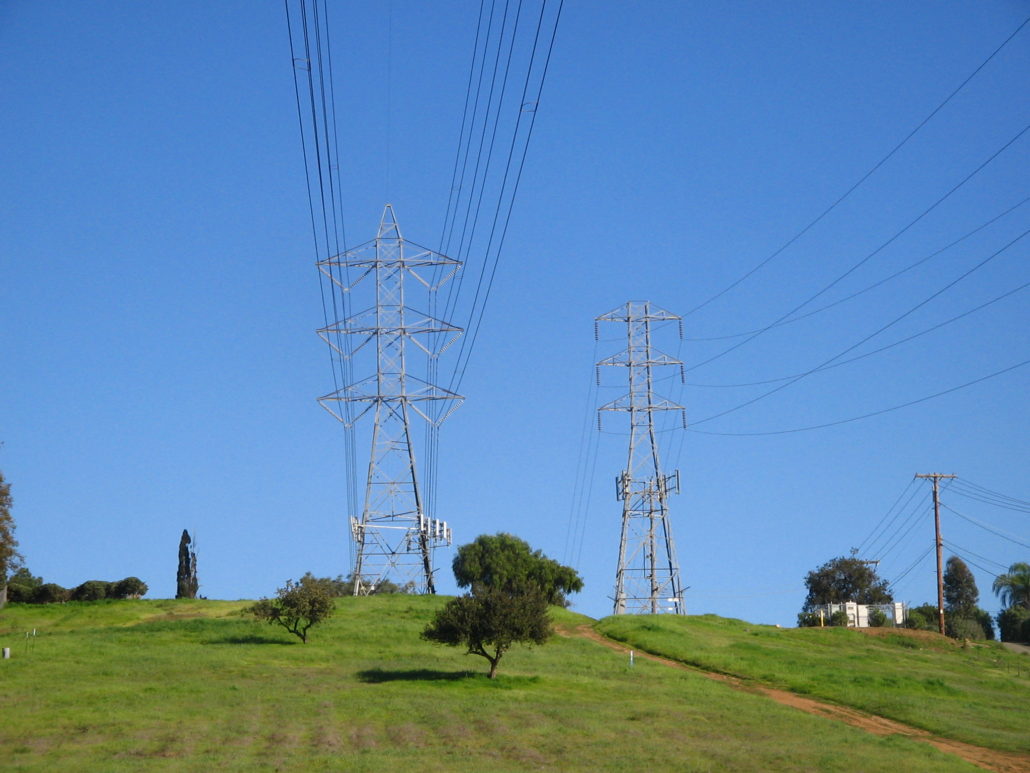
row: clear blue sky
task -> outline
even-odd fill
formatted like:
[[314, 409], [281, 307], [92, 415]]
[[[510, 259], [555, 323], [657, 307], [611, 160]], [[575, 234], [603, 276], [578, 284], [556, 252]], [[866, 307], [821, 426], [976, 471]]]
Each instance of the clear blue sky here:
[[[229, 2], [6, 2], [0, 8], [4, 76], [0, 83], [0, 234], [0, 468], [12, 486], [19, 537], [31, 570], [61, 584], [138, 575], [158, 598], [173, 595], [178, 537], [185, 527], [197, 536], [202, 593], [214, 598], [258, 597], [306, 571], [345, 575], [349, 570], [343, 431], [314, 399], [332, 389], [328, 357], [314, 330], [323, 325], [283, 4]], [[578, 568], [587, 582], [574, 608], [597, 617], [610, 611], [620, 516], [612, 481], [625, 462], [625, 436], [597, 433], [590, 411], [617, 394], [610, 381], [594, 390], [592, 363], [620, 348], [617, 340], [593, 341], [593, 318], [632, 298], [685, 314], [740, 277], [806, 226], [902, 140], [1024, 21], [1025, 2], [799, 3], [569, 2], [564, 10], [497, 279], [461, 390], [467, 400], [442, 428], [437, 514], [451, 523], [457, 544], [504, 529]], [[1028, 230], [1030, 202], [909, 272], [832, 309], [769, 331], [722, 357], [690, 370], [685, 389], [667, 381], [667, 395], [685, 404], [694, 432], [665, 434], [666, 467], [681, 469], [683, 491], [671, 503], [689, 610], [793, 625], [808, 570], [863, 543], [916, 473], [941, 472], [1028, 500], [1028, 366], [906, 409], [810, 432], [743, 435], [829, 423], [916, 400], [1028, 360], [1028, 290], [1016, 293], [911, 342], [802, 380], [745, 408], [705, 421], [776, 386], [714, 387], [808, 372], [904, 313]], [[345, 222], [352, 243], [373, 237], [384, 203], [393, 202], [405, 236], [436, 248], [447, 204], [479, 3], [392, 1], [330, 4]], [[694, 341], [762, 328], [800, 304], [899, 232], [1030, 123], [1030, 26], [1026, 27], [900, 150], [828, 216], [749, 279], [686, 318], [682, 345], [670, 329], [658, 344], [692, 368], [740, 340]], [[1030, 196], [1030, 131], [918, 222], [804, 310], [846, 297], [931, 254]], [[927, 329], [1029, 282], [1028, 236], [847, 356], [864, 353]], [[944, 510], [945, 539], [971, 553], [984, 607], [997, 610], [987, 571], [1030, 558], [1030, 550]], [[883, 577], [897, 579], [933, 542], [929, 484], [923, 482], [901, 539], [879, 564]], [[957, 496], [944, 500], [964, 515], [1029, 544], [1028, 514]], [[897, 583], [897, 599], [921, 604], [935, 596], [932, 555]], [[441, 551], [441, 591], [454, 593], [449, 551]], [[472, 250], [466, 270], [478, 274], [483, 256]]]

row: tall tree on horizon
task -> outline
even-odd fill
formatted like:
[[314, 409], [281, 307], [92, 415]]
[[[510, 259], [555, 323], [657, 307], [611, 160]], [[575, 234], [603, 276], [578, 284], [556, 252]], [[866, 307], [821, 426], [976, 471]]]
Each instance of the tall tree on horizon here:
[[10, 494], [10, 484], [5, 482], [2, 472], [0, 472], [0, 607], [3, 607], [7, 599], [7, 584], [9, 576], [19, 567], [21, 557], [17, 550], [18, 543], [14, 536], [15, 524], [10, 512], [13, 501]]
[[197, 557], [188, 531], [184, 528], [180, 541], [178, 559], [177, 584], [176, 598], [196, 599], [199, 588], [199, 581], [197, 575]]

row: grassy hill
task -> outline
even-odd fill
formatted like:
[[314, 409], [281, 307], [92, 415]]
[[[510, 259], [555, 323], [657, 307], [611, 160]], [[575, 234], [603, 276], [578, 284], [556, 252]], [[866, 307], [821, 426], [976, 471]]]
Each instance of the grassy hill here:
[[[761, 770], [968, 771], [977, 769], [924, 743], [896, 736], [882, 738], [736, 690], [693, 673], [642, 660], [631, 669], [623, 656], [573, 633], [575, 628], [595, 622], [562, 609], [553, 612], [563, 634], [541, 648], [514, 650], [503, 659], [498, 680], [485, 679], [483, 659], [419, 640], [418, 633], [444, 598], [397, 596], [339, 600], [336, 618], [313, 630], [307, 646], [280, 630], [239, 615], [246, 602], [194, 601], [130, 601], [36, 607], [13, 605], [0, 612], [0, 646], [12, 647], [13, 659], [0, 662], [0, 738], [4, 770], [274, 770], [421, 771], [614, 770], [643, 769], [689, 771]], [[985, 665], [991, 679], [1010, 679], [1021, 694], [1025, 722], [1027, 679]], [[864, 639], [840, 638], [840, 657], [861, 656]], [[760, 647], [765, 640], [737, 631], [726, 635]], [[633, 619], [644, 634], [656, 633], [645, 626], [667, 620]], [[899, 661], [919, 653], [896, 645]], [[39, 635], [27, 642], [24, 633], [34, 627]]]

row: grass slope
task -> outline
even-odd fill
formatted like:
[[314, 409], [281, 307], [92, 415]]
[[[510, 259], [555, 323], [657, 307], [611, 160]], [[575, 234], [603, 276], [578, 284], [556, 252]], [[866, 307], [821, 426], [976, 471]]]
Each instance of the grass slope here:
[[938, 735], [1004, 751], [1030, 753], [1030, 658], [1008, 652], [996, 642], [962, 648], [959, 643], [933, 634], [913, 635], [908, 631], [886, 632], [881, 637], [842, 628], [778, 629], [710, 615], [682, 617], [607, 617], [596, 624], [597, 631], [628, 645], [712, 671], [743, 677], [895, 719]]
[[[483, 676], [485, 661], [419, 639], [418, 633], [445, 598], [399, 596], [339, 600], [336, 618], [314, 629], [306, 646], [276, 628], [236, 615], [245, 602], [135, 601], [36, 607], [13, 605], [0, 612], [0, 645], [13, 648], [13, 659], [0, 662], [0, 738], [4, 770], [269, 770], [428, 771], [615, 770], [642, 769], [689, 771], [972, 771], [972, 766], [921, 743], [902, 738], [881, 738], [738, 691], [694, 674], [639, 660], [632, 670], [621, 656], [583, 637], [559, 636], [541, 648], [512, 650], [501, 663], [501, 676], [492, 682]], [[553, 611], [559, 625], [568, 629], [593, 621], [563, 610]], [[35, 627], [40, 635], [28, 646], [23, 632]]]

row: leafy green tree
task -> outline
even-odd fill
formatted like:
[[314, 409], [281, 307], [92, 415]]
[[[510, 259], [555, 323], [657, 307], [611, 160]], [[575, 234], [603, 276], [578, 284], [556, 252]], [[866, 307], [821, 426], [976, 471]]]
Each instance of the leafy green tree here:
[[936, 605], [927, 603], [909, 609], [907, 621], [905, 627], [911, 629], [917, 630], [938, 631], [938, 616]]
[[110, 585], [108, 597], [119, 599], [140, 598], [148, 592], [148, 585], [135, 576], [131, 576]]
[[515, 586], [511, 585], [501, 588], [477, 585], [472, 593], [449, 601], [435, 616], [422, 634], [423, 639], [452, 646], [464, 646], [469, 654], [479, 655], [490, 663], [488, 676], [491, 680], [496, 677], [498, 665], [504, 654], [516, 643], [543, 644], [553, 633], [547, 610], [547, 597], [537, 585]]
[[1020, 606], [1011, 606], [999, 613], [997, 617], [1000, 639], [1004, 642], [1025, 642], [1030, 643], [1030, 609]]
[[30, 602], [37, 604], [62, 603], [69, 600], [71, 591], [55, 583], [45, 583], [34, 589]]
[[11, 574], [19, 568], [21, 557], [17, 550], [18, 543], [14, 535], [15, 529], [15, 523], [10, 511], [13, 504], [13, 500], [10, 494], [10, 484], [6, 483], [0, 471], [0, 608], [6, 603], [8, 579]]
[[297, 584], [288, 579], [285, 586], [277, 590], [276, 598], [270, 599], [263, 598], [248, 609], [259, 619], [280, 625], [306, 643], [308, 630], [313, 626], [331, 617], [335, 609], [332, 590], [323, 582], [306, 574]]
[[870, 563], [857, 558], [853, 552], [851, 556], [834, 558], [806, 575], [805, 582], [808, 592], [802, 612], [812, 612], [819, 606], [831, 603], [856, 602], [860, 604], [874, 605], [893, 603], [893, 598], [888, 589], [887, 581], [880, 578]]
[[27, 567], [22, 567], [12, 574], [8, 581], [8, 601], [18, 603], [30, 603], [34, 592], [43, 582], [42, 578], [33, 576]]
[[1017, 562], [1010, 566], [1008, 572], [997, 577], [992, 585], [993, 590], [1008, 608], [1019, 606], [1030, 610], [1030, 564], [1023, 562]]
[[459, 588], [475, 588], [479, 585], [495, 589], [507, 589], [513, 592], [531, 585], [540, 589], [548, 604], [567, 606], [566, 594], [580, 591], [583, 586], [582, 580], [575, 570], [546, 557], [540, 550], [533, 551], [524, 540], [507, 533], [499, 533], [495, 535], [481, 535], [473, 542], [459, 547], [453, 562], [453, 570]]
[[83, 583], [71, 590], [70, 595], [70, 600], [75, 601], [95, 601], [104, 599], [108, 597], [112, 583], [106, 581], [96, 580], [90, 580]]
[[888, 620], [887, 615], [882, 610], [877, 608], [874, 608], [868, 611], [867, 622], [869, 627], [886, 627]]
[[956, 556], [950, 556], [946, 563], [943, 579], [943, 589], [946, 612], [950, 615], [965, 618], [969, 618], [974, 615], [979, 596], [974, 576], [962, 559]]
[[[334, 578], [317, 578], [311, 572], [307, 572], [302, 579], [306, 578], [325, 584], [334, 597], [348, 597], [354, 595], [354, 586], [353, 575], [348, 575], [345, 580], [341, 574]], [[402, 586], [398, 585], [387, 579], [383, 579], [378, 582], [368, 595], [405, 594], [412, 594], [416, 591], [414, 582], [409, 582]]]

